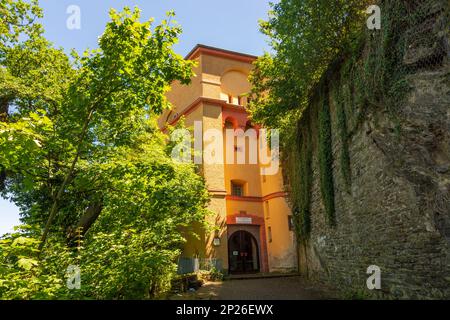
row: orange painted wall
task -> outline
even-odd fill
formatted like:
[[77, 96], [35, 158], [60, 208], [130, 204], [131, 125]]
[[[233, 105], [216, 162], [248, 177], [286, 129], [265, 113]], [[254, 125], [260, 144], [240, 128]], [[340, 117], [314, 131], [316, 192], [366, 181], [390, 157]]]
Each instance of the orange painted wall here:
[[[188, 238], [183, 255], [188, 258], [196, 255], [221, 259], [224, 269], [228, 269], [228, 254], [227, 241], [228, 237], [227, 224], [233, 224], [233, 217], [246, 215], [254, 217], [253, 224], [260, 226], [260, 264], [263, 272], [274, 271], [288, 271], [297, 269], [294, 233], [288, 229], [288, 217], [291, 213], [283, 194], [283, 187], [281, 169], [277, 175], [261, 177], [259, 165], [241, 164], [204, 164], [201, 169], [212, 198], [209, 208], [215, 215], [207, 219], [217, 227], [218, 231], [197, 230], [202, 236], [200, 240]], [[229, 105], [228, 100], [230, 93], [234, 96], [247, 93], [251, 89], [247, 77], [253, 66], [246, 55], [224, 53], [221, 49], [208, 50], [200, 48], [194, 55], [198, 65], [195, 70], [196, 76], [188, 87], [175, 83], [167, 97], [173, 106], [173, 110], [165, 112], [159, 120], [160, 127], [176, 122], [178, 118], [174, 115], [185, 116], [186, 126], [192, 126], [195, 120], [202, 121], [204, 131], [213, 128], [224, 132], [225, 118], [233, 117], [237, 126], [244, 129], [248, 119], [244, 107], [236, 105], [237, 97]], [[231, 180], [246, 181], [244, 197], [231, 197]], [[220, 246], [213, 246], [213, 239], [218, 235], [221, 240]], [[272, 230], [272, 242], [268, 238], [268, 227]], [[248, 159], [248, 142], [245, 151]], [[245, 105], [246, 100], [242, 98], [241, 103]]]

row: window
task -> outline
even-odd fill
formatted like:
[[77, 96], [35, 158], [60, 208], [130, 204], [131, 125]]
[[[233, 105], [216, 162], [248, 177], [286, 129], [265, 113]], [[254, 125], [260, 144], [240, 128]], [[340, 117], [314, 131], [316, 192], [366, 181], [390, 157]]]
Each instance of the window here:
[[268, 240], [270, 244], [272, 241], [272, 231], [270, 225], [268, 228]]
[[293, 217], [294, 216], [290, 215], [288, 217], [288, 225], [289, 231], [294, 231], [294, 222]]
[[269, 203], [268, 201], [265, 201], [265, 207], [266, 215], [266, 219], [269, 219], [270, 218]]
[[243, 184], [238, 183], [234, 182], [232, 182], [232, 195], [234, 196], [238, 196], [240, 197], [244, 196], [243, 188]]
[[228, 103], [232, 104], [233, 102], [233, 96], [232, 95], [228, 95]]
[[238, 97], [238, 105], [242, 105], [243, 97], [239, 96]]
[[234, 129], [234, 125], [232, 119], [229, 118], [225, 120], [225, 129]]

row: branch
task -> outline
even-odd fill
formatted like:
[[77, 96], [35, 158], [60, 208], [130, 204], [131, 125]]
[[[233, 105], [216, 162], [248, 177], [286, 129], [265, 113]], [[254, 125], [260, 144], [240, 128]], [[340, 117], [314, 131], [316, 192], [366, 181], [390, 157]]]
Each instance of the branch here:
[[89, 124], [92, 118], [93, 112], [94, 114], [95, 107], [92, 107], [89, 112], [86, 118], [81, 132], [79, 141], [77, 145], [77, 149], [76, 154], [68, 171], [61, 185], [55, 198], [51, 209], [50, 214], [45, 227], [38, 250], [38, 258], [44, 246], [52, 223], [56, 215], [58, 207], [59, 200], [60, 200], [67, 185], [73, 173], [81, 152], [81, 148], [85, 138]]
[[110, 94], [116, 90], [118, 86], [112, 88], [104, 95], [97, 100], [93, 102], [92, 106], [89, 108], [89, 112], [85, 120], [81, 131], [79, 140], [77, 144], [76, 153], [71, 165], [54, 199], [47, 222], [44, 229], [43, 235], [42, 235], [38, 250], [38, 257], [40, 257], [41, 252], [44, 247], [50, 228], [58, 210], [58, 205], [60, 201], [66, 187], [71, 179], [75, 169], [77, 163], [80, 156], [81, 152], [82, 145], [86, 136], [89, 125], [93, 115], [96, 109], [101, 102]]

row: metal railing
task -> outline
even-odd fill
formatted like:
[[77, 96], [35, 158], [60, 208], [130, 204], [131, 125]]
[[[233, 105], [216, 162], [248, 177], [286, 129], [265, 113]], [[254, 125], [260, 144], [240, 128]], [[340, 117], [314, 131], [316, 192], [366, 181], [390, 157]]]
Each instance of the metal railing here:
[[209, 271], [214, 268], [219, 271], [222, 270], [222, 260], [215, 258], [191, 258], [181, 257], [178, 261], [178, 274], [184, 274], [193, 273], [197, 272], [201, 270]]

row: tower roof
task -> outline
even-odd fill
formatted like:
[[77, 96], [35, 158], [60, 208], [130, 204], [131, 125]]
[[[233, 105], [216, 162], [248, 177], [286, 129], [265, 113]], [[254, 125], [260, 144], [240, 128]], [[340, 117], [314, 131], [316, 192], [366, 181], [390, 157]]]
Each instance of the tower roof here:
[[185, 58], [187, 61], [188, 59], [192, 60], [196, 58], [202, 54], [220, 57], [239, 61], [244, 62], [251, 63], [258, 58], [256, 56], [252, 55], [224, 49], [214, 47], [201, 44], [197, 44], [189, 53]]

